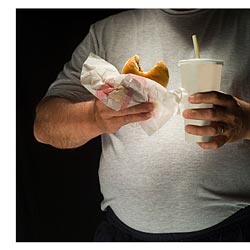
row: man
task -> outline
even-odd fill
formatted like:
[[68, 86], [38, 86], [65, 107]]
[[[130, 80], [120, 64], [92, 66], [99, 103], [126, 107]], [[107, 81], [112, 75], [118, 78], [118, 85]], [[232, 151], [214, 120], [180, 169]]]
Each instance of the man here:
[[[250, 225], [250, 90], [250, 46], [250, 12], [246, 10], [148, 10], [129, 11], [107, 18], [91, 26], [89, 33], [73, 53], [71, 61], [65, 65], [64, 69], [49, 89], [43, 101], [38, 105], [36, 119], [34, 125], [34, 133], [38, 141], [60, 148], [72, 148], [80, 146], [98, 135], [102, 135], [102, 152], [99, 171], [100, 184], [104, 199], [101, 206], [106, 213], [106, 218], [96, 231], [95, 241], [250, 241], [249, 229]], [[91, 51], [114, 65], [120, 71], [128, 58], [136, 54], [140, 55], [145, 71], [149, 70], [158, 59], [167, 62], [170, 74], [169, 90], [180, 86], [180, 75], [177, 65], [179, 60], [193, 58], [193, 51], [191, 37], [194, 33], [198, 35], [202, 57], [224, 60], [221, 89], [223, 92], [209, 92], [195, 94], [188, 99], [192, 103], [209, 103], [214, 105], [212, 109], [192, 110], [184, 110], [183, 116], [190, 119], [212, 120], [212, 125], [203, 127], [185, 126], [187, 133], [214, 137], [211, 142], [187, 144], [184, 139], [183, 117], [178, 115], [170, 119], [161, 129], [150, 137], [135, 122], [150, 119], [153, 109], [153, 103], [144, 103], [119, 111], [113, 111], [92, 96], [80, 83], [80, 74], [82, 65]]]

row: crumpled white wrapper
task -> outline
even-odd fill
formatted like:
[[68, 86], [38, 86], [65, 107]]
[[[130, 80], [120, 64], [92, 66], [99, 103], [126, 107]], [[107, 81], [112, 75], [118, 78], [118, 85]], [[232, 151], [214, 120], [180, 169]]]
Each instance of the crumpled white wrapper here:
[[162, 127], [162, 125], [168, 121], [171, 117], [179, 113], [181, 104], [182, 104], [187, 96], [186, 91], [181, 88], [174, 90], [168, 90], [156, 82], [152, 80], [132, 74], [120, 74], [114, 66], [103, 59], [92, 53], [91, 52], [86, 61], [83, 63], [81, 75], [81, 84], [96, 97], [109, 107], [117, 111], [121, 109], [133, 106], [143, 102], [155, 102], [155, 108], [153, 112], [153, 116], [149, 119], [145, 121], [139, 122], [141, 126], [148, 135], [151, 135]]

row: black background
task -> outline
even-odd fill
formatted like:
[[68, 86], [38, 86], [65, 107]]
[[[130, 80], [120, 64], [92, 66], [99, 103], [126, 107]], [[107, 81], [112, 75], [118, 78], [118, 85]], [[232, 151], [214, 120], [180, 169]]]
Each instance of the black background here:
[[37, 142], [33, 135], [33, 124], [36, 106], [46, 92], [49, 86], [55, 79], [65, 63], [69, 60], [75, 47], [81, 42], [87, 33], [91, 24], [110, 15], [125, 11], [123, 9], [16, 9], [16, 51], [17, 55], [16, 110], [17, 114], [16, 133], [17, 137], [16, 168], [16, 209], [16, 240], [28, 242], [33, 241], [75, 242], [92, 241], [95, 229], [101, 218], [100, 204], [102, 197], [99, 189], [98, 174], [98, 164], [101, 151], [100, 138], [96, 138], [80, 148], [67, 150], [61, 150]]

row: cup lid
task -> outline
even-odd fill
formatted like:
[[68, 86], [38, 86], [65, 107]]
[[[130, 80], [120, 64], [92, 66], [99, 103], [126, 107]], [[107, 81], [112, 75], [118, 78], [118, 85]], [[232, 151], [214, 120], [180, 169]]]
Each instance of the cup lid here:
[[178, 66], [183, 65], [181, 64], [185, 64], [189, 63], [188, 64], [192, 63], [197, 64], [205, 64], [209, 63], [214, 64], [218, 64], [222, 65], [224, 64], [222, 60], [214, 59], [203, 58], [199, 59], [200, 58], [194, 58], [196, 59], [191, 59], [181, 60], [178, 62]]

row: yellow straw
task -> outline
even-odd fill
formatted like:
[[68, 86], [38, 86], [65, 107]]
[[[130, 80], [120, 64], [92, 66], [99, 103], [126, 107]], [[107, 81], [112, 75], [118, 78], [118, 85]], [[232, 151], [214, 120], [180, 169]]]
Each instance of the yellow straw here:
[[192, 35], [193, 44], [196, 56], [196, 58], [200, 58], [200, 54], [198, 42], [197, 37], [196, 35]]

